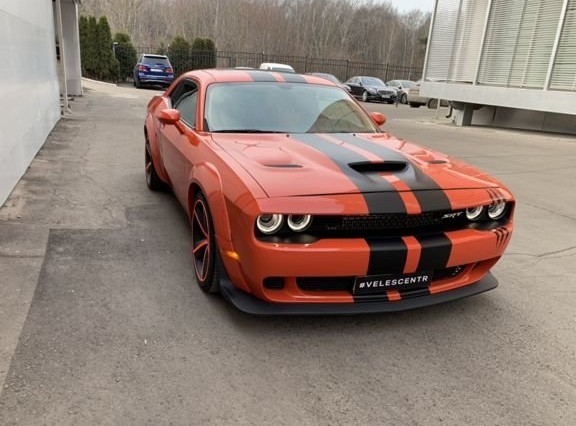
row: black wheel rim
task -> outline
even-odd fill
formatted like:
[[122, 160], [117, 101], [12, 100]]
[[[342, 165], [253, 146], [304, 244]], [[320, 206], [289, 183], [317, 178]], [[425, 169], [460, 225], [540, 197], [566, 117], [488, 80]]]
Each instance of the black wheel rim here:
[[207, 279], [209, 272], [211, 251], [210, 228], [207, 209], [203, 200], [196, 200], [192, 214], [192, 250], [196, 275], [198, 280], [203, 283]]

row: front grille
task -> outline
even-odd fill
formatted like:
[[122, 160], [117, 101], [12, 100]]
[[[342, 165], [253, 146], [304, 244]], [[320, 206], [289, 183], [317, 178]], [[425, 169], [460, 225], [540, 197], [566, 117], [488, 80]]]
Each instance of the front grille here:
[[[394, 236], [415, 235], [433, 232], [444, 232], [463, 228], [467, 223], [465, 215], [461, 212], [439, 211], [441, 212], [426, 212], [415, 215], [411, 215], [400, 213], [376, 214], [361, 216], [315, 216], [311, 227], [306, 233], [320, 237], [351, 237], [384, 236]], [[456, 216], [446, 216], [452, 213]]]
[[393, 94], [393, 91], [387, 90], [378, 90], [378, 94], [381, 95], [389, 95]]
[[[295, 279], [299, 288], [304, 291], [347, 291], [351, 293], [355, 282], [355, 277], [299, 277]], [[464, 270], [465, 266], [457, 266], [448, 268], [440, 269], [434, 271], [432, 283], [443, 279], [456, 277]], [[407, 294], [414, 291], [416, 295], [423, 290], [420, 289], [407, 291]], [[405, 294], [401, 292], [403, 296]]]

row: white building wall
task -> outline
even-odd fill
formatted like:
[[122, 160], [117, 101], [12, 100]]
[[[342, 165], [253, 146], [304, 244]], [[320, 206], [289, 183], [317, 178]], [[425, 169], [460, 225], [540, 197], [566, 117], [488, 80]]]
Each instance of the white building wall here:
[[419, 93], [423, 96], [453, 101], [455, 122], [460, 125], [480, 124], [576, 133], [576, 0], [436, 0], [424, 73], [424, 82]]
[[51, 1], [43, 0], [0, 0], [0, 76], [0, 97], [3, 107], [0, 116], [0, 206], [4, 202], [60, 118], [59, 90], [56, 65], [54, 19]]

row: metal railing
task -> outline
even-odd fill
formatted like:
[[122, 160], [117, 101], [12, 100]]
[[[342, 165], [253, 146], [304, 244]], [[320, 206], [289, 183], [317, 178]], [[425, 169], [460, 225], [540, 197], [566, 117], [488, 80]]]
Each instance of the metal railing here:
[[[385, 81], [394, 79], [415, 80], [421, 79], [422, 67], [415, 67], [377, 62], [368, 62], [289, 55], [273, 54], [262, 52], [210, 51], [192, 51], [180, 50], [172, 51], [168, 50], [162, 51], [157, 48], [149, 47], [136, 47], [137, 54], [148, 53], [162, 53], [168, 55], [177, 76], [192, 69], [213, 68], [224, 68], [245, 67], [258, 68], [261, 63], [266, 62], [281, 63], [291, 65], [299, 73], [319, 72], [333, 74], [342, 81], [346, 81], [351, 77], [361, 75], [378, 77]], [[123, 52], [116, 50], [117, 59], [122, 59]]]

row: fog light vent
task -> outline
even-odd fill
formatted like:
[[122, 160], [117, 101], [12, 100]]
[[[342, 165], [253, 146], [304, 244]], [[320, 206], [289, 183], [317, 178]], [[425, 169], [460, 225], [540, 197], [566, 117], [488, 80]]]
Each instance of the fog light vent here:
[[282, 277], [268, 277], [264, 279], [264, 287], [271, 290], [280, 290], [284, 288], [284, 278]]

